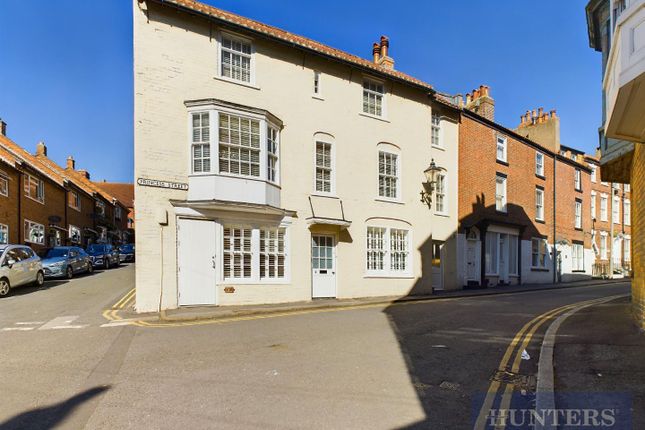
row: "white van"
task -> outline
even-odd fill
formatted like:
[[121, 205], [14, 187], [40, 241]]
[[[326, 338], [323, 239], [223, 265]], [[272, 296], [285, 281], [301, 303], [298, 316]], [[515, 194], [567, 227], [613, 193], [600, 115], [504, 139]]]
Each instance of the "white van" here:
[[44, 282], [44, 275], [41, 260], [30, 247], [22, 245], [0, 245], [0, 297], [5, 296], [9, 293], [10, 289], [23, 285], [34, 284], [38, 286], [42, 286]]

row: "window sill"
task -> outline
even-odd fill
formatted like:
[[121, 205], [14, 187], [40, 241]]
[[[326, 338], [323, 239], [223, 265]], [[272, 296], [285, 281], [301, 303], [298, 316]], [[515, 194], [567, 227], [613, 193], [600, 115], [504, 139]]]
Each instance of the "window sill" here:
[[81, 211], [81, 209], [80, 208], [72, 207], [74, 206], [70, 206], [68, 207], [80, 213]]
[[542, 180], [546, 180], [546, 177], [543, 175], [541, 175], [536, 173], [535, 176], [540, 179]]
[[450, 215], [448, 213], [444, 212], [435, 212], [434, 214], [435, 216], [444, 217], [450, 217]]
[[228, 279], [217, 285], [219, 287], [234, 286], [238, 287], [242, 285], [251, 286], [279, 285], [287, 285], [291, 283], [289, 279], [282, 279], [261, 281], [256, 279]]
[[504, 210], [497, 210], [496, 208], [496, 213], [500, 215], [508, 215], [508, 212]]
[[414, 279], [414, 276], [410, 274], [366, 274], [362, 277], [365, 279]]
[[575, 230], [578, 231], [582, 231], [584, 230], [580, 227], [575, 227]]
[[406, 204], [404, 202], [398, 199], [391, 199], [383, 197], [378, 197], [373, 200], [380, 202], [391, 203], [402, 205]]
[[583, 192], [582, 188], [575, 188], [575, 191], [581, 193]]
[[312, 192], [310, 195], [312, 196], [325, 198], [334, 199], [339, 199], [339, 198], [336, 194], [319, 192]]
[[508, 162], [504, 160], [496, 159], [496, 161], [497, 163], [508, 167], [509, 165], [509, 163]]
[[239, 81], [232, 79], [220, 76], [214, 76], [213, 79], [217, 80], [238, 85], [252, 89], [258, 90], [262, 89], [260, 87], [254, 84], [245, 82], [243, 81]]
[[322, 101], [326, 100], [323, 98], [325, 97], [323, 97], [319, 95], [313, 94], [311, 97], [314, 99]]
[[436, 145], [435, 145], [431, 145], [431, 148], [443, 151], [447, 150], [442, 146]]
[[545, 268], [541, 268], [531, 267], [530, 271], [531, 270], [533, 272], [550, 272], [550, 269]]
[[26, 195], [24, 196], [31, 200], [35, 202], [39, 203], [43, 205], [45, 204], [43, 199], [42, 201]]
[[391, 122], [387, 119], [381, 116], [374, 115], [363, 112], [359, 112], [359, 115], [362, 116], [369, 118], [370, 118], [384, 122], [389, 123]]
[[586, 270], [572, 270], [571, 274], [572, 273], [586, 273]]
[[542, 224], [545, 224], [545, 220], [543, 219], [537, 219], [536, 217], [535, 222]]

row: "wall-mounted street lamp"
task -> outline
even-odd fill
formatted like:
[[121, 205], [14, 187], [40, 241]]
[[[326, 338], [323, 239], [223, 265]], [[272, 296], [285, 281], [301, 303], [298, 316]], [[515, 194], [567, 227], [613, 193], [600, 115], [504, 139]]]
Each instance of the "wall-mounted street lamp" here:
[[435, 190], [437, 174], [442, 171], [445, 171], [445, 169], [436, 165], [434, 159], [432, 159], [430, 165], [424, 172], [426, 178], [426, 182], [422, 182], [423, 187], [423, 191], [419, 192], [421, 197], [420, 201], [426, 204], [430, 209], [432, 206], [432, 194]]

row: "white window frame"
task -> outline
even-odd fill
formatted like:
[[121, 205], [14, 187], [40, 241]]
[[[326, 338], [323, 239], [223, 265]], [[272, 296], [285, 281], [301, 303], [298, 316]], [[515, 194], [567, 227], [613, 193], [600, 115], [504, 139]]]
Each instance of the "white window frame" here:
[[540, 221], [544, 221], [544, 188], [535, 187], [535, 206], [536, 214], [535, 219]]
[[[24, 193], [26, 197], [41, 204], [45, 204], [45, 188], [43, 180], [35, 176], [29, 174], [25, 174], [24, 179]], [[31, 196], [31, 186], [32, 182], [36, 182], [36, 196]]]
[[[378, 225], [368, 225], [365, 230], [366, 234], [365, 263], [365, 277], [372, 277], [408, 278], [413, 275], [413, 260], [411, 251], [412, 237], [412, 233], [411, 229], [402, 227], [390, 227]], [[381, 243], [383, 248], [374, 247], [369, 235], [370, 230], [378, 230], [382, 232], [383, 237]], [[392, 235], [398, 232], [405, 232], [404, 250], [392, 249], [396, 246], [392, 239]], [[395, 253], [404, 256], [405, 262], [405, 270], [394, 270], [392, 262]], [[371, 254], [379, 254], [379, 258], [382, 258], [383, 269], [374, 269], [369, 267]]]
[[631, 192], [630, 190], [631, 190], [630, 184], [624, 184], [624, 193]]
[[541, 177], [545, 177], [544, 166], [544, 154], [538, 151], [536, 151], [535, 158], [535, 174]]
[[[497, 276], [499, 273], [499, 233], [495, 232], [486, 232], [485, 243], [484, 255], [485, 275], [487, 276]], [[494, 255], [494, 263], [491, 257]], [[490, 253], [491, 258], [487, 257]]]
[[627, 262], [631, 262], [631, 235], [625, 235], [624, 238], [623, 243], [624, 251], [623, 249], [624, 255], [624, 260]]
[[[385, 87], [385, 82], [380, 80], [369, 77], [364, 77], [362, 82], [361, 89], [362, 89], [361, 108], [360, 113], [363, 115], [379, 119], [383, 119], [387, 117], [386, 101], [387, 91]], [[376, 113], [377, 104], [375, 102], [375, 113], [369, 113], [369, 97], [374, 96], [376, 101], [380, 96], [380, 114]], [[371, 86], [379, 86], [382, 88], [382, 92], [372, 89]], [[367, 92], [368, 102], [367, 107], [365, 104], [365, 98]], [[368, 88], [364, 87], [368, 84]]]
[[581, 170], [576, 168], [574, 174], [574, 186], [576, 191], [580, 191], [582, 190], [581, 177]]
[[[26, 243], [30, 243], [42, 245], [45, 245], [46, 233], [44, 225], [24, 218], [24, 240]], [[42, 232], [42, 237], [40, 241], [34, 240], [30, 237], [30, 233], [33, 227], [35, 227]]]
[[[318, 138], [314, 140], [314, 161], [313, 159], [314, 167], [314, 171], [313, 186], [314, 194], [318, 194], [330, 196], [334, 196], [336, 193], [336, 174], [335, 161], [336, 157], [335, 150], [335, 144], [329, 140]], [[322, 165], [318, 166], [318, 161], [317, 152], [318, 144], [325, 145], [329, 145], [330, 149], [330, 164], [329, 168]], [[318, 169], [329, 170], [330, 174], [330, 191], [324, 191], [324, 185], [322, 190], [318, 190], [318, 181], [317, 179]]]
[[585, 272], [584, 255], [584, 244], [574, 243], [572, 245], [572, 271], [579, 272]]
[[4, 224], [0, 224], [0, 244], [8, 244], [9, 242], [9, 229], [8, 225]]
[[267, 132], [266, 141], [267, 151], [266, 149], [267, 176], [266, 180], [271, 183], [276, 184], [280, 183], [281, 170], [280, 167], [280, 132], [279, 128], [269, 123], [267, 126]]
[[443, 144], [443, 140], [441, 134], [441, 115], [436, 113], [431, 113], [431, 145], [433, 148], [444, 149]]
[[590, 196], [591, 199], [590, 204], [591, 202], [590, 207], [592, 220], [596, 220], [597, 213], [596, 209], [596, 198], [597, 196], [595, 191], [591, 191]]
[[3, 196], [8, 197], [9, 195], [9, 177], [5, 172], [0, 170], [0, 196]]
[[631, 225], [631, 203], [630, 199], [625, 199], [623, 202], [623, 223], [626, 227]]
[[[401, 187], [401, 155], [398, 151], [394, 151], [384, 148], [379, 147], [377, 150], [377, 199], [382, 200], [398, 202], [401, 201], [401, 196], [402, 192]], [[392, 156], [396, 158], [395, 168], [397, 174], [393, 175], [385, 173], [381, 174], [380, 170], [381, 158], [382, 152], [385, 157]], [[395, 196], [393, 197], [381, 195], [381, 189], [380, 184], [382, 175], [385, 180], [386, 178], [394, 178]]]
[[[253, 40], [230, 32], [220, 32], [218, 39], [217, 77], [223, 80], [242, 85], [255, 87], [256, 83], [256, 52]], [[240, 55], [238, 56], [249, 58], [249, 82], [241, 79], [225, 76], [223, 72], [223, 53], [228, 51], [232, 55]], [[232, 41], [244, 44], [248, 44], [250, 47], [250, 53], [245, 53], [230, 49], [223, 46], [223, 39], [228, 39]]]
[[[548, 258], [549, 252], [547, 239], [535, 237], [531, 239], [531, 269], [547, 269], [548, 263]], [[537, 265], [534, 264], [534, 255], [537, 255]], [[534, 248], [537, 242], [537, 254]]]
[[609, 204], [608, 196], [607, 194], [601, 193], [600, 198], [600, 221], [607, 222], [608, 220], [608, 202]]
[[582, 221], [583, 223], [582, 216], [582, 201], [577, 199], [575, 201], [575, 221], [574, 221], [576, 230], [577, 229], [582, 229]]
[[97, 200], [95, 204], [95, 206], [97, 210], [97, 214], [101, 216], [105, 216], [106, 212], [106, 207], [104, 202], [99, 200]]
[[[259, 247], [258, 254], [259, 264], [258, 268], [259, 272], [258, 276], [261, 282], [280, 281], [284, 281], [287, 277], [287, 235], [285, 227], [259, 227]], [[275, 276], [268, 276], [272, 268], [275, 272]], [[273, 246], [273, 253], [268, 249], [266, 245]], [[279, 268], [282, 267], [282, 276], [279, 275]], [[274, 264], [270, 264], [272, 255], [274, 259]], [[280, 250], [280, 242], [282, 242], [282, 250]], [[279, 263], [282, 257], [282, 266]], [[264, 257], [264, 265], [262, 262], [262, 257]], [[261, 249], [264, 244], [264, 251]], [[282, 239], [279, 238], [282, 233]], [[264, 268], [264, 277], [262, 272]], [[264, 232], [264, 239], [262, 236]], [[276, 236], [269, 236], [272, 234]]]
[[612, 220], [614, 224], [621, 224], [621, 210], [620, 197], [616, 196], [613, 197], [612, 206]]
[[[501, 135], [496, 135], [496, 160], [501, 162], [508, 163], [508, 142], [506, 137]], [[500, 158], [500, 146], [502, 150], [502, 158]]]
[[[199, 175], [203, 174], [207, 175], [213, 172], [213, 167], [215, 163], [214, 157], [213, 144], [213, 116], [210, 111], [204, 111], [203, 110], [190, 112], [189, 117], [190, 160], [190, 171], [192, 175]], [[201, 150], [201, 155], [199, 158], [202, 163], [202, 168], [199, 172], [195, 170], [195, 160], [196, 162], [195, 151], [199, 146]], [[198, 128], [200, 129], [199, 134], [202, 139], [195, 141], [195, 133], [196, 129], [194, 125], [194, 117], [199, 117], [200, 126]], [[204, 160], [208, 160], [210, 169], [206, 170], [203, 167]], [[203, 126], [203, 118], [204, 114], [208, 120], [208, 126]], [[204, 130], [208, 130], [208, 139], [204, 140], [203, 138]], [[208, 147], [209, 154], [208, 157], [204, 156], [204, 147]], [[219, 156], [219, 152], [215, 155]]]
[[322, 89], [322, 73], [318, 70], [314, 70], [313, 73], [313, 86], [312, 97], [318, 99], [323, 100]]
[[[289, 284], [291, 273], [290, 258], [290, 230], [289, 223], [284, 222], [279, 225], [272, 225], [261, 223], [241, 223], [233, 221], [231, 222], [224, 221], [220, 226], [220, 236], [221, 256], [218, 260], [220, 265], [220, 278], [224, 283], [234, 285], [268, 285]], [[225, 254], [230, 252], [225, 250], [225, 242], [226, 238], [224, 234], [226, 228], [250, 230], [250, 252], [243, 251], [242, 253], [250, 255], [250, 268], [251, 272], [249, 277], [241, 277], [225, 276]], [[283, 230], [284, 234], [283, 252], [281, 254], [284, 258], [284, 277], [270, 277], [266, 276], [266, 271], [264, 277], [261, 276], [261, 254], [270, 255], [266, 251], [261, 253], [261, 230], [267, 231], [270, 230]], [[231, 264], [231, 276], [233, 267]], [[265, 265], [265, 269], [269, 266]]]
[[[71, 243], [77, 244], [81, 244], [82, 242], [82, 233], [80, 228], [74, 225], [70, 224], [68, 233], [69, 237]], [[78, 241], [73, 241], [74, 233], [76, 230], [78, 233]]]
[[[263, 181], [269, 184], [280, 186], [281, 178], [281, 126], [268, 115], [217, 105], [210, 105], [206, 107], [202, 106], [188, 107], [187, 114], [189, 142], [189, 163], [188, 168], [191, 176], [220, 176], [259, 181]], [[220, 160], [220, 114], [236, 117], [246, 120], [259, 122], [259, 176], [245, 175], [221, 171]], [[210, 115], [210, 149], [211, 157], [210, 172], [193, 172], [192, 151], [192, 115], [196, 113], [203, 113], [207, 111]], [[277, 152], [276, 182], [270, 181], [268, 175], [268, 140], [270, 127], [277, 131]]]
[[591, 170], [591, 174], [590, 176], [592, 184], [597, 182], [597, 166], [592, 164], [589, 164], [589, 166]]
[[[447, 173], [438, 173], [436, 178], [435, 195], [435, 215], [448, 215], [448, 202], [447, 198], [448, 194]], [[441, 209], [439, 206], [441, 200]]]
[[[508, 198], [507, 197], [507, 177], [500, 174], [496, 174], [495, 183], [495, 204], [497, 212], [507, 213], [508, 208], [507, 205]], [[498, 194], [498, 187], [500, 178], [502, 180], [501, 185], [502, 183], [502, 194]], [[501, 200], [501, 208], [498, 204], [498, 199]], [[501, 199], [498, 198], [501, 196]]]

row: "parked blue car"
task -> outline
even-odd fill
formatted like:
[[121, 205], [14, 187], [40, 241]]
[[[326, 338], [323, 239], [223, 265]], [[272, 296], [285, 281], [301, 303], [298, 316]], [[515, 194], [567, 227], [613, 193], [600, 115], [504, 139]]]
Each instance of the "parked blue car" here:
[[41, 253], [42, 259], [43, 271], [45, 278], [51, 278], [64, 277], [70, 280], [75, 274], [84, 273], [93, 273], [93, 266], [90, 256], [80, 247], [67, 246], [65, 247], [56, 247], [48, 249]]
[[118, 248], [120, 255], [120, 261], [123, 262], [134, 262], [135, 260], [135, 245], [133, 244], [125, 244], [118, 247]]
[[99, 268], [108, 269], [113, 266], [118, 266], [120, 262], [119, 252], [111, 244], [92, 244], [87, 247], [87, 252], [92, 260], [94, 268]]

